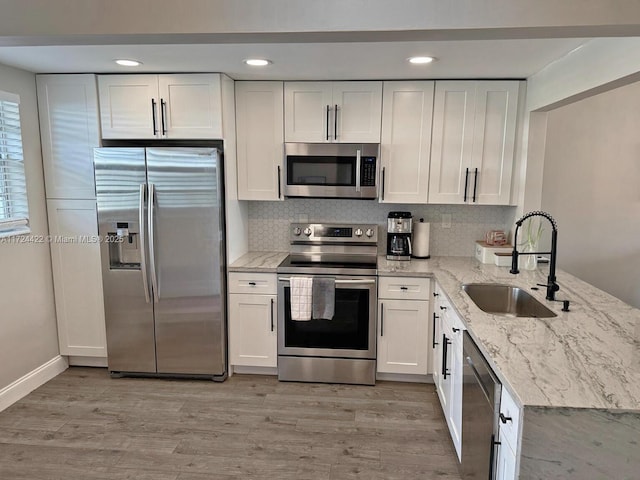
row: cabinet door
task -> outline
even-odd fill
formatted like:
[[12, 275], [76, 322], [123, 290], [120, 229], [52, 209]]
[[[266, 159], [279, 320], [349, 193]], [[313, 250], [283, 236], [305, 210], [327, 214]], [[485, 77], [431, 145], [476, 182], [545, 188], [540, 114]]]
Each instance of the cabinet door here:
[[382, 98], [382, 82], [334, 82], [332, 86], [333, 100], [332, 105], [333, 109], [333, 131], [329, 135], [334, 142], [345, 143], [380, 143], [381, 133]]
[[283, 82], [236, 82], [236, 117], [237, 139], [238, 181], [238, 199], [243, 200], [283, 200], [281, 185], [283, 154]]
[[471, 166], [473, 139], [475, 98], [475, 90], [476, 82], [470, 81], [438, 81], [435, 85], [433, 131], [431, 150], [431, 169], [429, 181], [429, 203], [437, 203], [456, 204], [465, 203], [465, 199], [468, 195], [469, 187], [468, 182], [473, 180], [467, 171]]
[[379, 305], [379, 327], [377, 365], [377, 372], [384, 373], [418, 374], [427, 375], [428, 354], [427, 348], [428, 342], [428, 308], [429, 302], [424, 301], [380, 300]]
[[37, 75], [37, 90], [46, 190], [46, 198], [65, 199], [95, 199], [95, 186], [93, 162], [93, 148], [100, 146], [97, 89], [95, 76], [87, 74], [79, 75]]
[[161, 137], [171, 139], [223, 139], [222, 130], [221, 91], [219, 74], [176, 74], [174, 75], [160, 75], [158, 81]]
[[124, 139], [131, 138], [138, 139], [155, 138], [159, 136], [160, 128], [159, 121], [160, 117], [159, 113], [160, 107], [158, 100], [158, 77], [154, 75], [98, 75], [100, 112], [102, 132], [102, 138], [109, 139]]
[[433, 106], [434, 81], [421, 81], [417, 82], [384, 82], [381, 154], [384, 184], [380, 201], [388, 203], [426, 203], [428, 199], [429, 171]]
[[439, 350], [441, 354], [440, 363], [440, 376], [438, 393], [445, 418], [449, 424], [449, 420], [451, 397], [451, 361], [452, 357], [451, 338], [450, 332], [447, 332], [445, 325], [444, 317], [441, 322], [442, 330], [439, 341], [441, 345]]
[[229, 294], [229, 352], [231, 365], [270, 367], [277, 367], [276, 297], [272, 295]]
[[471, 167], [473, 173], [470, 177], [469, 182], [473, 177], [473, 189], [469, 189], [478, 204], [508, 205], [510, 200], [512, 177], [512, 172], [518, 105], [518, 89], [519, 85], [517, 81], [482, 81], [477, 83], [473, 149]]
[[443, 297], [442, 291], [438, 283], [435, 281], [433, 296], [433, 311], [430, 318], [431, 338], [431, 352], [432, 356], [431, 361], [431, 366], [434, 383], [437, 390], [441, 390], [442, 373], [441, 375], [442, 363], [442, 331], [441, 308], [442, 304], [441, 300]]
[[459, 322], [453, 322], [458, 325], [451, 333], [451, 355], [450, 359], [451, 369], [450, 399], [449, 410], [449, 427], [451, 436], [459, 459], [461, 459], [462, 437], [462, 399], [463, 377], [463, 356], [462, 333]]
[[503, 442], [499, 445], [496, 466], [496, 471], [495, 480], [516, 480], [516, 456], [510, 447], [509, 443]]
[[104, 308], [100, 254], [100, 245], [97, 239], [97, 221], [95, 200], [47, 200], [50, 233], [52, 237], [50, 245], [52, 262], [60, 353], [66, 355], [101, 357], [107, 357]]
[[329, 142], [333, 136], [333, 107], [332, 86], [331, 82], [285, 82], [284, 87], [285, 129], [285, 142]]

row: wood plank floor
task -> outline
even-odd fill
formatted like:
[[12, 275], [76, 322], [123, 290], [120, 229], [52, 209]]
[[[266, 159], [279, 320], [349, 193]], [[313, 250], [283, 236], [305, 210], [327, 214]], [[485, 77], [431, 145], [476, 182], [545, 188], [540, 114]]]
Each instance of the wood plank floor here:
[[276, 377], [236, 375], [224, 382], [120, 378], [111, 380], [105, 369], [72, 367], [0, 414], [0, 480], [125, 480], [206, 480], [272, 479], [276, 480], [425, 479], [460, 480], [455, 455], [433, 385], [379, 382], [375, 387], [277, 382]]

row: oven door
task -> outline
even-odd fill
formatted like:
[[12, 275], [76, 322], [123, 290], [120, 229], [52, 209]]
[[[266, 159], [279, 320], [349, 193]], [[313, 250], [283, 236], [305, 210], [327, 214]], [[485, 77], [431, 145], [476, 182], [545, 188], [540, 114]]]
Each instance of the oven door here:
[[315, 319], [308, 321], [295, 321], [291, 319], [289, 276], [279, 276], [278, 281], [278, 355], [376, 359], [376, 321], [377, 277], [347, 276], [335, 276], [335, 314], [333, 320]]
[[284, 194], [290, 197], [313, 197], [375, 199], [377, 195], [377, 168], [378, 146], [369, 144], [358, 145], [352, 144], [316, 144], [286, 143], [285, 148], [285, 156], [286, 160]]

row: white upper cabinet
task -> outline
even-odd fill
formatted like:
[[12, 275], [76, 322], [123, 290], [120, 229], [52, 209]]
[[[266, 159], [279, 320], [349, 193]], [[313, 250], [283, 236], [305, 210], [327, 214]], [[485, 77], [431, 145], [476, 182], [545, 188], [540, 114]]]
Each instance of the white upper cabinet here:
[[476, 87], [476, 106], [472, 160], [472, 167], [474, 175], [474, 195], [477, 203], [484, 204], [504, 205], [509, 204], [510, 200], [512, 177], [512, 171], [515, 153], [515, 141], [518, 106], [519, 83], [515, 81], [479, 81]]
[[338, 143], [380, 143], [382, 99], [382, 82], [285, 82], [284, 88], [285, 120], [285, 142]]
[[37, 94], [47, 199], [95, 199], [95, 185], [93, 163], [93, 148], [100, 146], [97, 88], [95, 75], [86, 74], [79, 75], [37, 75]]
[[387, 203], [427, 203], [428, 199], [430, 151], [431, 151], [431, 134], [433, 111], [434, 81], [418, 81], [412, 82], [394, 81], [384, 83], [381, 151], [382, 179], [383, 183], [380, 200]]
[[282, 192], [283, 130], [283, 82], [251, 81], [236, 82], [236, 123], [238, 175], [238, 199], [243, 200], [279, 200], [284, 199]]
[[216, 74], [184, 74], [180, 75], [102, 75], [98, 76], [102, 132], [102, 139], [144, 139], [155, 138], [178, 139], [201, 139], [222, 138], [220, 75]]
[[510, 200], [512, 165], [513, 167], [519, 83], [515, 81], [438, 81], [435, 86], [434, 119], [431, 152], [431, 169], [429, 183], [429, 203], [461, 204], [459, 203], [506, 205]]
[[222, 131], [221, 99], [220, 76], [216, 74], [176, 74], [172, 75], [162, 75], [158, 77], [161, 114], [161, 130], [164, 126], [164, 138], [189, 139], [200, 139], [223, 138]]
[[100, 112], [102, 131], [102, 138], [157, 138], [159, 133], [158, 118], [158, 83], [156, 75], [102, 75], [98, 77], [99, 87]]

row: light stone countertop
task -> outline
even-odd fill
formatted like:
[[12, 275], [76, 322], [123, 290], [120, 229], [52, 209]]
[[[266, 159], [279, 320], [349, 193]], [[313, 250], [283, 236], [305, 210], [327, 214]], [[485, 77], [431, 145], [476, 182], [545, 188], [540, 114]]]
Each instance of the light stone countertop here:
[[277, 268], [282, 261], [288, 256], [288, 252], [278, 252], [268, 251], [260, 252], [254, 251], [244, 255], [232, 263], [228, 268], [228, 272], [250, 272], [275, 273]]
[[[555, 272], [560, 289], [555, 296], [560, 300], [570, 300], [570, 312], [561, 312], [562, 303], [545, 300], [546, 289], [542, 286], [537, 292], [530, 289], [537, 283], [546, 283], [548, 265], [540, 265], [536, 271], [522, 271], [517, 275], [509, 274], [509, 268], [483, 264], [471, 257], [437, 257], [427, 260], [412, 260], [408, 262], [391, 262], [380, 256], [378, 263], [378, 275], [422, 276], [434, 276], [467, 326], [470, 333], [501, 379], [518, 398], [523, 406], [591, 408], [640, 412], [640, 310], [563, 271]], [[482, 312], [461, 288], [464, 283], [500, 283], [513, 285], [523, 288], [556, 313], [558, 317], [541, 319], [533, 318], [514, 318], [489, 314]]]
[[[434, 257], [428, 260], [389, 261], [383, 256], [378, 256], [378, 276], [436, 277], [474, 339], [502, 381], [524, 406], [590, 408], [640, 412], [640, 310], [563, 271], [557, 271], [557, 281], [561, 288], [555, 298], [570, 300], [570, 312], [561, 312], [562, 303], [545, 301], [545, 287], [533, 292], [530, 287], [538, 283], [546, 283], [548, 265], [540, 265], [536, 271], [522, 271], [517, 275], [510, 274], [508, 267], [482, 264], [472, 257]], [[514, 318], [484, 313], [474, 304], [461, 287], [464, 283], [505, 283], [523, 288], [556, 313], [557, 317], [544, 319], [530, 318]], [[288, 252], [248, 252], [229, 267], [230, 272], [276, 272], [277, 266], [287, 257]]]

